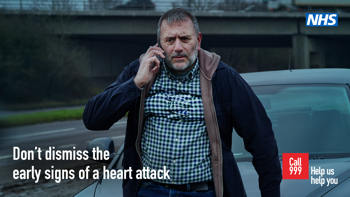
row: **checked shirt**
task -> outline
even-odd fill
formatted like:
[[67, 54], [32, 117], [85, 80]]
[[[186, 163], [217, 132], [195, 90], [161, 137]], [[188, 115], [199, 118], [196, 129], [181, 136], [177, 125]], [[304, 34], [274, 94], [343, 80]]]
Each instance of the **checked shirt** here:
[[141, 143], [143, 166], [155, 170], [161, 170], [165, 165], [169, 171], [170, 180], [154, 180], [158, 182], [172, 184], [185, 184], [197, 182], [212, 181], [211, 152], [204, 118], [203, 105], [201, 96], [198, 58], [197, 63], [183, 81], [178, 80], [163, 66], [160, 75], [155, 82], [150, 91], [146, 96], [144, 111], [144, 116], [145, 120]]

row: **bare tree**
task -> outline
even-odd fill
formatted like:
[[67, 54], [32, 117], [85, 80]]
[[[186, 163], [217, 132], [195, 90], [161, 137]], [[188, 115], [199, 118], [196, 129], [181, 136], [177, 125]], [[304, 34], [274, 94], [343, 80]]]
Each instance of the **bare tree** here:
[[116, 6], [121, 4], [122, 2], [122, 0], [89, 0], [89, 9], [92, 10], [103, 10], [110, 9]]
[[219, 5], [219, 9], [221, 10], [230, 11], [236, 11], [240, 10], [245, 7], [247, 6], [245, 1], [243, 0], [225, 0]]
[[32, 9], [36, 11], [46, 11], [63, 12], [67, 12], [72, 11], [76, 9], [76, 5], [73, 0], [32, 0]]
[[216, 7], [215, 0], [184, 0], [177, 2], [173, 2], [172, 4], [173, 8], [179, 7], [187, 9], [191, 11], [207, 11], [211, 10], [216, 9]]
[[75, 4], [71, 1], [73, 0], [51, 0], [52, 4], [51, 10], [60, 11], [71, 11], [75, 9]]
[[84, 66], [88, 64], [87, 59], [87, 53], [85, 49], [69, 38], [64, 39], [52, 34], [51, 29], [47, 27], [48, 19], [45, 17], [34, 15], [5, 17], [0, 14], [0, 40], [5, 42], [0, 42], [0, 102], [17, 104], [20, 103], [32, 103], [46, 101], [65, 101], [90, 97], [86, 93], [90, 91], [84, 76]]
[[267, 9], [266, 4], [260, 1], [255, 0], [257, 1], [238, 0], [224, 0], [218, 4], [218, 8], [219, 10], [230, 11], [244, 11], [242, 12], [249, 11], [267, 11]]

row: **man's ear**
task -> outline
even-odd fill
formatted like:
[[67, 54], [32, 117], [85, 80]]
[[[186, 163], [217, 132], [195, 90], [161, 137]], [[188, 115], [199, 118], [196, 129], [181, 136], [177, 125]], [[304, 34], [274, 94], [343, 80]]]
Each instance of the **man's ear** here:
[[198, 52], [201, 48], [201, 45], [202, 35], [200, 31], [197, 37], [198, 47]]

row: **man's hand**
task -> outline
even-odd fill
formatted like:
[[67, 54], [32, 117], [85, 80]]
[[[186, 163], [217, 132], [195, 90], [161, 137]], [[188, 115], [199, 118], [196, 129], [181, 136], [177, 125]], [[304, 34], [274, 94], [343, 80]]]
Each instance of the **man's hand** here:
[[157, 55], [161, 57], [161, 58], [165, 58], [164, 53], [163, 55], [164, 51], [159, 47], [158, 48], [158, 43], [155, 45], [150, 47], [142, 58], [140, 64], [137, 74], [134, 79], [135, 84], [140, 88], [141, 88], [153, 79], [155, 76], [159, 71], [160, 66], [160, 62], [158, 58], [157, 59]]

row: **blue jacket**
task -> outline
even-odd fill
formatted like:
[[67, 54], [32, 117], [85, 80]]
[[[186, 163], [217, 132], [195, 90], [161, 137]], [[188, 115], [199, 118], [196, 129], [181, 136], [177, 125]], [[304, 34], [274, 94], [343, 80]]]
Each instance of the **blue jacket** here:
[[[246, 195], [241, 176], [231, 149], [233, 128], [243, 138], [246, 150], [253, 155], [253, 164], [259, 176], [259, 186], [262, 196], [280, 196], [280, 183], [282, 178], [277, 146], [271, 123], [261, 103], [250, 87], [235, 70], [221, 61], [219, 56], [201, 49], [198, 54], [200, 66], [200, 80], [205, 120], [209, 137], [212, 156], [213, 180], [217, 197], [242, 197]], [[83, 117], [85, 126], [91, 130], [108, 130], [114, 123], [120, 119], [129, 111], [124, 149], [124, 169], [131, 167], [133, 171], [133, 179], [124, 179], [123, 184], [123, 194], [127, 197], [136, 197], [140, 181], [136, 179], [136, 170], [142, 168], [141, 151], [140, 145], [143, 125], [143, 106], [145, 96], [155, 81], [154, 78], [141, 92], [133, 81], [139, 67], [139, 59], [128, 65], [114, 83], [109, 86], [105, 91], [91, 99], [86, 106]]]

